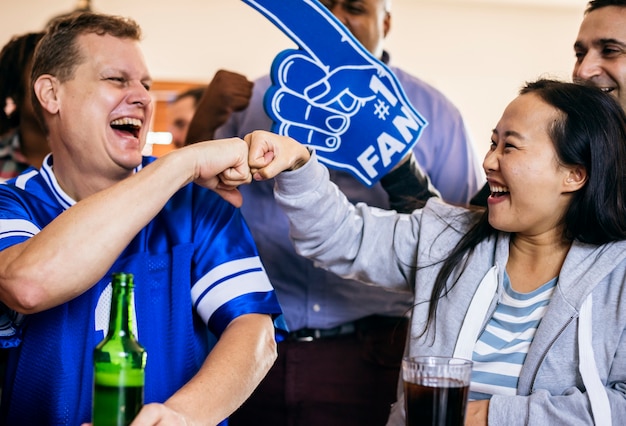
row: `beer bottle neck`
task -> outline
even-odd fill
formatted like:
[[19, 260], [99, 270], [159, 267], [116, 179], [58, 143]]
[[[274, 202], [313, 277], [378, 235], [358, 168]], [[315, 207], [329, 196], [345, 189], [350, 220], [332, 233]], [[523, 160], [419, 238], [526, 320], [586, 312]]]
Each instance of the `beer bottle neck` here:
[[121, 338], [125, 337], [134, 338], [132, 331], [132, 325], [134, 308], [133, 285], [132, 279], [126, 274], [116, 274], [113, 279], [112, 286], [112, 296], [108, 336], [115, 338], [116, 337]]

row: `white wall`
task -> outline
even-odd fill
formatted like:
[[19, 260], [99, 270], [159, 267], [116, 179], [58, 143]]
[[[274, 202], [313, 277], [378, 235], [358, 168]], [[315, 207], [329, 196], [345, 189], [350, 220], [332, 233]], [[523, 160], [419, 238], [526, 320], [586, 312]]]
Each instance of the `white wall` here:
[[[569, 79], [574, 60], [573, 45], [587, 0], [393, 0], [392, 27], [386, 45], [392, 56], [393, 63], [433, 84], [449, 96], [465, 116], [481, 159], [488, 146], [490, 134], [506, 104], [512, 99], [523, 82], [545, 75]], [[240, 0], [177, 0], [173, 2], [148, 0], [92, 0], [92, 8], [98, 11], [133, 17], [144, 29], [144, 51], [154, 78], [165, 80], [189, 80], [208, 82], [218, 68], [228, 68], [245, 74], [252, 78], [265, 74], [277, 52], [296, 46], [262, 16]], [[72, 10], [77, 0], [0, 0], [0, 43], [5, 44], [12, 35], [40, 29], [51, 16]]]

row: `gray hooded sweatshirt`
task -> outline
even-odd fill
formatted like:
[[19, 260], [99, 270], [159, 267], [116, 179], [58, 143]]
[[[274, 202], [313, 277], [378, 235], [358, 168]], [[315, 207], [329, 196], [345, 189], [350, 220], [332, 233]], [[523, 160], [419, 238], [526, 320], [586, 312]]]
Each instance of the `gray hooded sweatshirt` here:
[[[313, 157], [297, 171], [284, 172], [276, 178], [275, 197], [289, 218], [291, 238], [297, 251], [320, 266], [341, 276], [406, 294], [414, 300], [406, 355], [453, 355], [471, 359], [474, 344], [493, 313], [503, 291], [503, 275], [509, 252], [510, 234], [501, 233], [478, 244], [454, 287], [439, 303], [435, 324], [420, 337], [427, 320], [429, 299], [435, 280], [444, 260], [473, 223], [470, 211], [445, 204], [436, 198], [430, 199], [425, 207], [408, 215], [350, 203], [328, 178], [328, 170]], [[626, 424], [626, 266], [626, 240], [597, 247], [574, 241], [559, 274], [557, 286], [531, 345], [520, 374], [516, 396], [493, 395], [489, 407], [489, 425], [611, 425]], [[393, 406], [388, 425], [404, 426], [404, 408], [402, 390], [399, 385], [398, 402]]]

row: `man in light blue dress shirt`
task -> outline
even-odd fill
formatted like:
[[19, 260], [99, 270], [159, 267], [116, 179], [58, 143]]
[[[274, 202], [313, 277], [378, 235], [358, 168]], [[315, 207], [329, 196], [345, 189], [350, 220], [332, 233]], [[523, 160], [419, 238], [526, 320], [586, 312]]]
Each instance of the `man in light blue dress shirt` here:
[[[406, 315], [412, 304], [412, 294], [394, 293], [345, 280], [314, 266], [312, 262], [296, 254], [290, 241], [287, 219], [273, 199], [273, 182], [253, 182], [240, 188], [244, 198], [242, 212], [252, 232], [264, 264], [275, 288], [291, 333], [291, 338], [279, 344], [279, 358], [266, 378], [243, 407], [229, 419], [232, 425], [263, 424], [336, 425], [381, 425], [386, 421], [391, 403], [395, 401], [398, 373], [406, 336]], [[390, 66], [413, 106], [429, 122], [414, 149], [415, 156], [446, 201], [465, 204], [484, 182], [479, 162], [460, 112], [440, 91], [397, 67]], [[231, 96], [215, 96], [215, 92], [232, 90], [246, 81], [245, 77], [220, 71], [207, 90], [215, 101], [211, 104], [209, 95], [199, 102], [199, 110], [191, 125], [187, 139], [189, 143], [212, 137], [242, 136], [256, 129], [270, 130], [272, 122], [263, 107], [263, 97], [271, 83], [269, 75], [256, 80], [248, 104], [236, 93]], [[383, 41], [390, 28], [390, 8], [387, 0], [324, 0], [324, 4], [370, 52], [388, 64], [389, 56], [383, 49]], [[380, 183], [368, 189], [347, 172], [331, 171], [332, 179], [352, 201], [389, 208], [388, 198]], [[216, 112], [221, 109], [237, 111], [214, 134], [206, 133], [208, 125], [216, 122]], [[223, 100], [232, 99], [233, 105]], [[393, 250], [390, 246], [380, 250]]]

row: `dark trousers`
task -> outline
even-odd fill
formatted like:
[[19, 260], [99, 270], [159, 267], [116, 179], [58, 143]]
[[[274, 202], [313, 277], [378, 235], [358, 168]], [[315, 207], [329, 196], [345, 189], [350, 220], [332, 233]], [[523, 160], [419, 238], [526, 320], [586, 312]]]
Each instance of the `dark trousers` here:
[[386, 424], [391, 405], [396, 399], [398, 376], [406, 338], [407, 319], [373, 316], [356, 322], [356, 332], [349, 334], [306, 341], [290, 339], [278, 344], [278, 359], [266, 377], [242, 407], [230, 417], [229, 424], [233, 426], [269, 425], [274, 426], [369, 426], [381, 426]]

